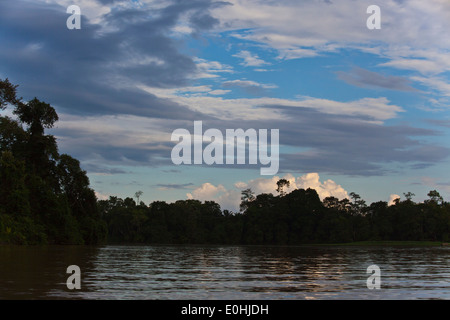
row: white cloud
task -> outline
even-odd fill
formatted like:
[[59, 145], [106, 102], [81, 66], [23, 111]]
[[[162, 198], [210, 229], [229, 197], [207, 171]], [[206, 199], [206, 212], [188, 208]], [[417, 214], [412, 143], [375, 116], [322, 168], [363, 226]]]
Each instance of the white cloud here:
[[314, 57], [318, 55], [318, 51], [310, 49], [294, 48], [296, 49], [286, 49], [281, 52], [278, 58], [280, 59], [291, 60], [289, 59], [307, 58]]
[[223, 95], [228, 93], [232, 91], [231, 90], [227, 90], [215, 89], [217, 90], [212, 90], [208, 92], [208, 94], [213, 95]]
[[[284, 120], [288, 120], [279, 110], [268, 108], [260, 108], [257, 113], [253, 111], [255, 107], [267, 105], [276, 106], [276, 105], [289, 107], [310, 108], [328, 114], [355, 116], [366, 118], [371, 118], [370, 122], [380, 124], [382, 121], [395, 118], [399, 112], [404, 112], [403, 108], [399, 106], [391, 104], [389, 100], [385, 97], [375, 98], [363, 98], [358, 100], [343, 102], [325, 99], [321, 99], [310, 97], [301, 97], [298, 99], [291, 99], [271, 98], [267, 97], [257, 98], [225, 99], [221, 97], [215, 97], [203, 95], [179, 95], [180, 89], [167, 89], [155, 88], [140, 86], [141, 89], [162, 98], [167, 98], [186, 106], [193, 110], [222, 119], [226, 119], [230, 120], [234, 119], [261, 120], [274, 120], [272, 119]], [[247, 84], [252, 83], [261, 87], [264, 84], [259, 84], [255, 82], [248, 81]], [[265, 84], [264, 86], [274, 87], [271, 85]], [[239, 83], [243, 84], [244, 80]]]
[[240, 181], [235, 183], [234, 188], [227, 189], [222, 185], [215, 186], [210, 183], [206, 183], [187, 194], [187, 199], [196, 199], [202, 201], [210, 200], [215, 201], [221, 205], [222, 209], [227, 209], [235, 212], [239, 210], [240, 199], [242, 190], [249, 188], [257, 195], [264, 193], [271, 193], [276, 195], [277, 181], [282, 178], [288, 180], [291, 185], [285, 189], [286, 194], [298, 189], [306, 189], [311, 188], [316, 190], [321, 200], [329, 196], [333, 196], [339, 199], [348, 198], [347, 192], [343, 187], [332, 180], [320, 181], [319, 173], [309, 173], [296, 178], [292, 174], [288, 174], [283, 177], [275, 176], [271, 178], [260, 178], [244, 182]]
[[143, 151], [151, 151], [155, 148], [162, 148], [161, 144], [170, 140], [170, 134], [160, 119], [128, 115], [78, 116], [59, 113], [59, 120], [54, 128], [50, 129], [51, 133], [57, 138], [59, 147], [65, 150], [71, 150], [83, 147], [100, 148], [107, 146], [111, 148], [127, 148], [132, 146]]
[[296, 182], [297, 188], [304, 188], [302, 189], [310, 188], [315, 189], [318, 193], [319, 196], [322, 200], [327, 197], [333, 196], [339, 199], [348, 198], [347, 191], [341, 186], [332, 180], [329, 179], [323, 182], [320, 182], [320, 178], [318, 173], [309, 173], [305, 175], [298, 178]]
[[400, 196], [396, 194], [391, 194], [389, 198], [388, 204], [389, 206], [394, 205], [395, 201], [394, 203], [394, 200], [399, 199], [400, 199]]
[[430, 77], [428, 77], [430, 78], [414, 76], [416, 77], [411, 77], [411, 81], [412, 80], [419, 82], [435, 91], [436, 91], [443, 95], [443, 96], [450, 97], [450, 82], [446, 80], [438, 78]]
[[397, 68], [397, 69], [412, 70], [418, 71], [423, 74], [438, 73], [442, 71], [442, 65], [440, 65], [435, 61], [431, 61], [423, 59], [403, 59], [394, 59], [385, 63], [380, 64], [380, 66], [385, 66]]
[[210, 183], [205, 183], [191, 192], [186, 194], [188, 199], [194, 199], [202, 201], [215, 201], [221, 206], [222, 210], [228, 209], [236, 212], [239, 210], [240, 196], [240, 191], [236, 189], [234, 190], [228, 190], [222, 185], [215, 186]]
[[199, 58], [195, 58], [194, 61], [196, 63], [197, 69], [197, 74], [193, 76], [198, 79], [205, 78], [215, 78], [219, 77], [219, 74], [224, 73], [229, 73], [227, 74], [234, 73], [233, 67], [229, 66], [230, 65], [223, 64], [217, 61], [210, 61], [203, 59]]
[[226, 190], [225, 187], [221, 185], [215, 186], [210, 183], [204, 183], [202, 186], [196, 189], [191, 193], [187, 193], [188, 200], [189, 199], [196, 199], [202, 201], [206, 201], [218, 196], [218, 195], [223, 193], [227, 191]]
[[257, 87], [265, 89], [272, 89], [277, 88], [279, 87], [273, 84], [264, 84], [249, 80], [230, 80], [222, 83], [223, 86], [228, 87], [232, 86], [245, 87], [243, 88], [250, 87]]
[[98, 192], [96, 191], [94, 191], [95, 194], [98, 200], [108, 200], [109, 198], [109, 196]]
[[397, 68], [418, 71], [422, 73], [439, 73], [450, 69], [448, 50], [450, 46], [450, 37], [448, 33], [450, 29], [450, 2], [446, 0], [410, 0], [406, 1], [386, 0], [379, 4], [381, 11], [381, 30], [369, 30], [366, 26], [366, 21], [369, 16], [366, 11], [371, 1], [342, 0], [338, 1], [287, 1], [243, 0], [229, 0], [233, 5], [212, 9], [213, 15], [221, 21], [221, 30], [231, 31], [230, 35], [239, 39], [259, 44], [278, 51], [280, 59], [290, 59], [312, 57], [322, 53], [333, 52], [341, 48], [353, 48], [379, 55], [388, 60], [384, 65]]
[[265, 61], [259, 58], [258, 55], [250, 53], [249, 51], [244, 50], [232, 56], [245, 60], [241, 63], [241, 64], [245, 66], [257, 67], [259, 66], [266, 65], [269, 64]]

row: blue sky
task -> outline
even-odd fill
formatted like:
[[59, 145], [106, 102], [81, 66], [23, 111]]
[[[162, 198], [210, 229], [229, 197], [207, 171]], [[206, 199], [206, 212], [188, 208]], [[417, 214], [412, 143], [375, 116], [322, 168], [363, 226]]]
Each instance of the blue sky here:
[[[56, 0], [20, 1], [0, 2], [0, 77], [19, 85], [19, 94], [28, 100], [36, 96], [54, 106], [61, 119], [50, 132], [57, 137], [61, 152], [68, 153], [81, 161], [99, 198], [133, 196], [137, 190], [143, 191], [141, 198], [147, 204], [155, 200], [173, 201], [183, 199], [215, 200], [225, 209], [237, 210], [241, 190], [249, 187], [257, 193], [275, 192], [277, 179], [285, 177], [291, 181], [291, 188], [315, 188], [321, 197], [332, 196], [343, 198], [353, 191], [361, 195], [367, 202], [386, 201], [409, 191], [415, 193], [414, 201], [423, 201], [430, 190], [437, 189], [446, 200], [450, 197], [449, 155], [450, 112], [450, 2], [443, 0], [326, 1], [322, 0], [288, 1], [239, 0], [223, 1], [196, 0], [192, 1], [160, 0], [122, 1], [118, 0], [76, 1]], [[231, 129], [280, 129], [280, 171], [274, 176], [260, 176], [260, 165], [236, 166], [174, 165], [170, 158], [172, 147], [171, 134], [177, 127], [193, 131], [193, 121], [203, 121], [204, 128]], [[68, 30], [66, 8], [73, 3], [81, 8], [81, 29]], [[366, 25], [368, 6], [374, 4], [381, 8], [381, 29], [369, 30]]]

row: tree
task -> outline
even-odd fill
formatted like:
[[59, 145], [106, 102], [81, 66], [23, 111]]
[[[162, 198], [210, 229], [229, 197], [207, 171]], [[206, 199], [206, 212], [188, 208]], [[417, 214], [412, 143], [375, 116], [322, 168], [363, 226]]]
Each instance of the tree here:
[[2, 151], [0, 155], [0, 210], [4, 211], [4, 213], [16, 215], [28, 215], [30, 212], [30, 206], [28, 194], [28, 190], [25, 183], [25, 163], [16, 159], [10, 151]]
[[[52, 128], [58, 117], [54, 108], [47, 103], [40, 101], [36, 98], [26, 103], [16, 96], [16, 87], [7, 80], [0, 80], [0, 109], [4, 109], [11, 104], [14, 108], [13, 113], [17, 116], [18, 120], [0, 116], [0, 228], [0, 237], [12, 243], [38, 243], [71, 244], [96, 244], [103, 241], [106, 235], [106, 225], [98, 213], [97, 199], [93, 190], [89, 188], [89, 181], [85, 171], [81, 170], [79, 161], [65, 154], [59, 155], [55, 136], [45, 134], [45, 129]], [[4, 237], [2, 233], [3, 229], [2, 221], [6, 222], [7, 230], [13, 230]]]
[[58, 116], [54, 108], [48, 104], [40, 101], [36, 98], [27, 103], [18, 103], [13, 113], [17, 115], [20, 121], [28, 126], [27, 133], [29, 134], [29, 138], [27, 144], [26, 158], [34, 172], [47, 180], [51, 174], [56, 160], [58, 156], [58, 150], [56, 140], [54, 136], [44, 134], [44, 129], [53, 127], [54, 123], [58, 120]]
[[279, 192], [281, 198], [282, 197], [287, 193], [284, 191], [284, 187], [289, 188], [290, 184], [291, 183], [287, 180], [285, 179], [281, 179], [277, 181], [277, 187], [276, 191]]
[[29, 139], [29, 135], [22, 127], [18, 122], [10, 118], [5, 116], [6, 117], [0, 117], [0, 150], [5, 151], [7, 150], [12, 152], [16, 158], [21, 158], [19, 159], [24, 160], [27, 149], [27, 144]]
[[339, 209], [339, 199], [333, 196], [329, 196], [329, 197], [324, 198], [323, 203], [323, 205], [327, 208], [334, 208]]
[[15, 109], [13, 113], [18, 115], [20, 121], [28, 125], [30, 130], [31, 134], [38, 135], [42, 135], [44, 132], [44, 128], [52, 128], [55, 122], [58, 121], [58, 116], [54, 108], [50, 106], [50, 104], [41, 101], [36, 98], [25, 104], [21, 103], [17, 104]]
[[443, 198], [439, 193], [439, 192], [435, 190], [432, 190], [426, 195], [431, 199], [425, 200], [425, 203], [433, 203], [442, 205], [444, 203], [444, 199]]
[[366, 202], [359, 195], [354, 192], [352, 192], [351, 191], [350, 196], [353, 200], [353, 204], [354, 213], [357, 214], [362, 214], [364, 209], [366, 208]]
[[142, 191], [137, 191], [135, 194], [136, 199], [137, 197], [137, 203], [139, 206], [140, 202], [139, 200], [140, 196], [144, 193]]
[[4, 110], [5, 109], [7, 104], [17, 105], [22, 100], [19, 98], [17, 98], [16, 94], [16, 90], [18, 86], [19, 85], [12, 85], [8, 79], [7, 77], [5, 80], [0, 80], [0, 110]]
[[408, 193], [403, 193], [406, 199], [406, 201], [412, 201], [412, 197], [416, 195], [415, 194], [411, 192], [406, 192]]
[[249, 203], [255, 200], [256, 199], [254, 194], [252, 190], [250, 188], [243, 190], [241, 193], [241, 198], [240, 209], [241, 211], [245, 211], [248, 207]]

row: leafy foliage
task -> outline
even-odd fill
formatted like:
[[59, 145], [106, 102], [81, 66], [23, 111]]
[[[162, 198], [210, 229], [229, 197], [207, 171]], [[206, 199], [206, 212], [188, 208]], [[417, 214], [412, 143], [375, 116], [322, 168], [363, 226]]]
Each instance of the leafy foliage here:
[[0, 115], [0, 242], [5, 243], [30, 244], [46, 243], [67, 244], [95, 244], [106, 240], [107, 226], [98, 213], [97, 200], [93, 190], [89, 188], [89, 181], [87, 175], [80, 167], [79, 161], [65, 154], [59, 155], [55, 136], [45, 134], [45, 128], [51, 128], [58, 119], [57, 113], [50, 105], [35, 98], [26, 103], [16, 96], [16, 87], [7, 80], [0, 80], [0, 106], [2, 110], [11, 106], [18, 120]]

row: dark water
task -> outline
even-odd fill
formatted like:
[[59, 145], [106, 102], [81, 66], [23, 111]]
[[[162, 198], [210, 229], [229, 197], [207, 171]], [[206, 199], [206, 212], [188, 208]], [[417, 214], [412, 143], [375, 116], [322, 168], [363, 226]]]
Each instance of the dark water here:
[[[270, 247], [248, 246], [106, 246], [102, 247], [62, 246], [34, 247], [0, 246], [0, 299], [219, 299], [420, 299], [450, 299], [450, 247]], [[81, 270], [81, 290], [69, 290], [65, 282], [69, 276], [66, 272], [68, 265], [78, 265]], [[367, 267], [375, 264], [381, 269], [381, 289], [367, 289]]]

